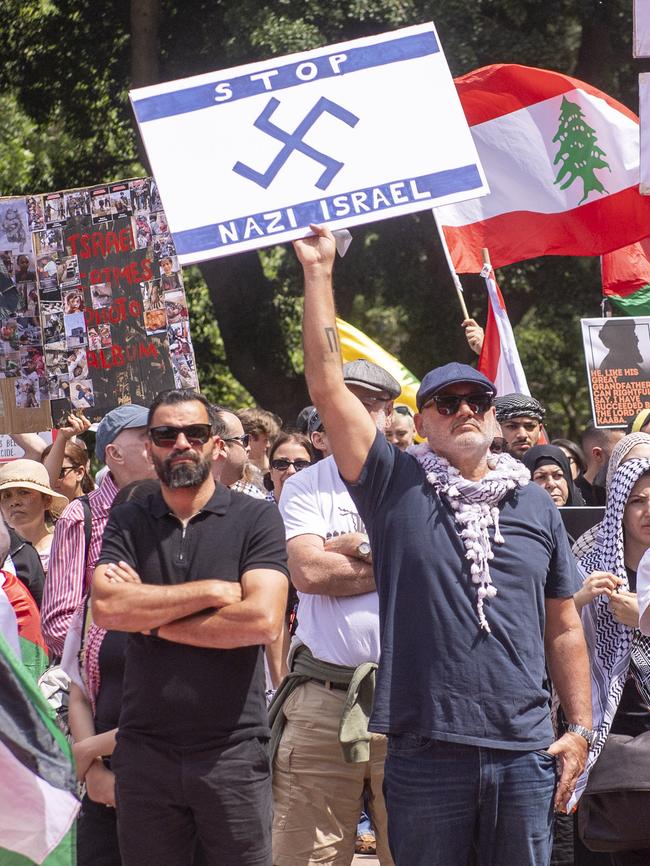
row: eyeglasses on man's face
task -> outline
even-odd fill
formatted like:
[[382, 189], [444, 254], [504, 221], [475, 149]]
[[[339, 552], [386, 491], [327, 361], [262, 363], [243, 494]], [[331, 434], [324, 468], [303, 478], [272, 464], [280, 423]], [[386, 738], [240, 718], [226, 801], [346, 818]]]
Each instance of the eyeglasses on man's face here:
[[250, 441], [250, 434], [244, 434], [239, 436], [223, 437], [223, 442], [235, 442], [241, 445], [245, 449], [249, 447]]

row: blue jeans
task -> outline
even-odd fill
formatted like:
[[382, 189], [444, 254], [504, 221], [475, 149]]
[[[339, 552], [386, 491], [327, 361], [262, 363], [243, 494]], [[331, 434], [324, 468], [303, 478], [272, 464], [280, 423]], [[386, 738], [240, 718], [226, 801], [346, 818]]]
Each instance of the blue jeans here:
[[524, 752], [483, 748], [430, 739], [413, 734], [389, 735], [384, 782], [384, 792], [387, 806], [389, 842], [396, 866], [465, 866], [470, 862], [483, 866], [548, 866], [551, 853], [553, 817], [553, 800], [556, 782], [555, 759], [545, 751]]

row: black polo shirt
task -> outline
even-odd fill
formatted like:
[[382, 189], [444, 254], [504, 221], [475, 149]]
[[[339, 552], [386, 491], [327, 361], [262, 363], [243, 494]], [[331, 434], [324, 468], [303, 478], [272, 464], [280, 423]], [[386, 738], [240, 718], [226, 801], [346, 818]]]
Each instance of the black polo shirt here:
[[[148, 736], [182, 749], [212, 748], [252, 737], [270, 736], [264, 696], [265, 688], [262, 648], [256, 645], [227, 650], [195, 647], [134, 633], [128, 636], [120, 728], [125, 735]], [[235, 492], [219, 484], [209, 502], [184, 526], [170, 511], [159, 491], [142, 502], [127, 502], [112, 509], [105, 531], [98, 565], [127, 561], [138, 573], [144, 583], [167, 585], [202, 579], [239, 581], [243, 573], [253, 568], [267, 568], [287, 573], [284, 526], [276, 505]]]

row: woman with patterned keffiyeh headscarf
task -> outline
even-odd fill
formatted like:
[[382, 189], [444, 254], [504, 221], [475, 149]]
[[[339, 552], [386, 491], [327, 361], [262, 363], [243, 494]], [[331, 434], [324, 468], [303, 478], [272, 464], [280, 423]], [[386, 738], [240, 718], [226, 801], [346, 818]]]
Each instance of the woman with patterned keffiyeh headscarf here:
[[[650, 545], [650, 458], [635, 458], [620, 465], [611, 482], [607, 508], [595, 546], [578, 561], [584, 580], [583, 586], [574, 596], [576, 607], [580, 609], [591, 662], [593, 726], [596, 736], [583, 773], [578, 782], [572, 803], [576, 802], [584, 790], [589, 773], [600, 753], [610, 732], [635, 736], [650, 729], [650, 640], [642, 636], [638, 628], [639, 610], [636, 595], [636, 572], [641, 558]], [[650, 862], [650, 851], [613, 854], [611, 863], [621, 866]]]
[[[606, 475], [606, 489], [608, 497], [614, 475], [621, 464], [635, 458], [650, 457], [650, 435], [642, 432], [634, 432], [621, 438], [612, 451], [610, 457]], [[592, 550], [595, 544], [601, 524], [598, 523], [582, 534], [571, 548], [575, 558], [580, 558]]]

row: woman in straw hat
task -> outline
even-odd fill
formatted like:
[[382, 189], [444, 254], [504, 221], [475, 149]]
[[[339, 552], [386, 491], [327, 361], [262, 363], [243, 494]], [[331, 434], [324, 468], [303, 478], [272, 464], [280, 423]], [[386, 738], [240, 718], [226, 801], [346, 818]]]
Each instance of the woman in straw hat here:
[[19, 459], [5, 464], [0, 469], [0, 508], [6, 523], [34, 546], [38, 553], [46, 575], [48, 566], [53, 533], [52, 523], [68, 503], [68, 498], [50, 488], [48, 472], [45, 467], [36, 461], [25, 459]]

